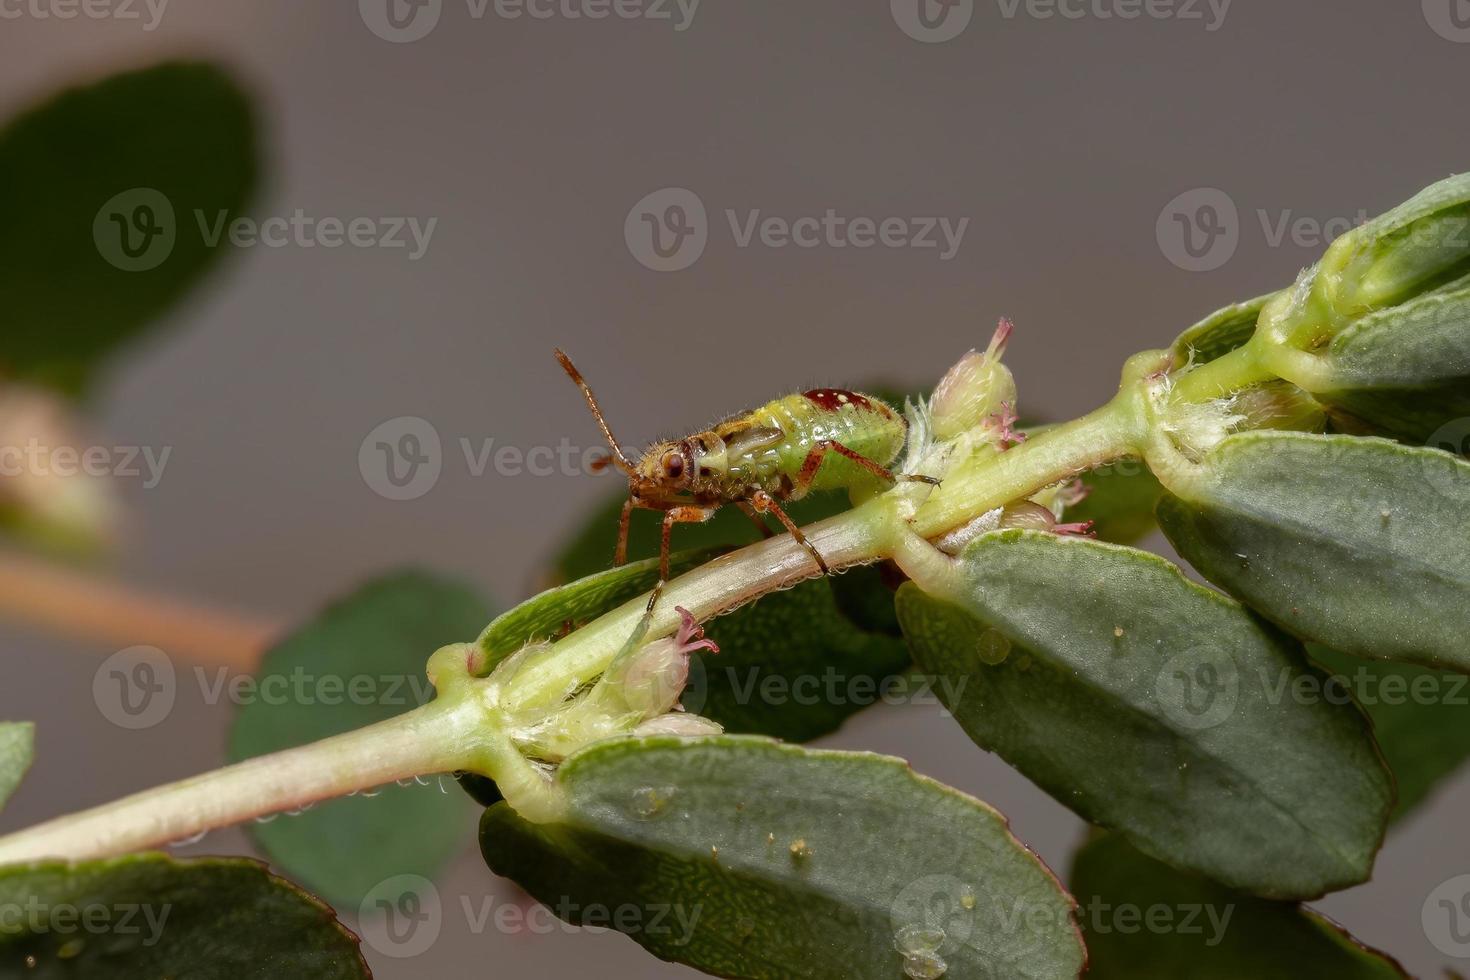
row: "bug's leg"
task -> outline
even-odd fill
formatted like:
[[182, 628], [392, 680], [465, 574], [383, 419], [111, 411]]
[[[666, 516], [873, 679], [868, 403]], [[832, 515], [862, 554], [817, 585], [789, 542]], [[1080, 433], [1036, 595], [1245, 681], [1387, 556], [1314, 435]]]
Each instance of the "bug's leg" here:
[[905, 474], [897, 475], [872, 460], [834, 440], [823, 440], [815, 445], [806, 458], [794, 483], [794, 496], [802, 496], [808, 490], [828, 452], [835, 452], [861, 466], [888, 483], [895, 483], [900, 481], [921, 482], [937, 485], [939, 481], [933, 477]]
[[676, 523], [697, 523], [706, 521], [716, 513], [717, 508], [692, 505], [672, 506], [665, 511], [661, 527], [660, 549], [659, 580], [651, 594], [647, 606], [646, 616], [651, 614], [669, 577], [669, 568], [670, 546], [672, 526]]
[[624, 503], [620, 516], [618, 536], [613, 563], [614, 567], [620, 566], [626, 563], [631, 514], [635, 506], [634, 499], [631, 495]]
[[762, 490], [758, 490], [751, 496], [750, 501], [756, 511], [773, 513], [792, 535], [794, 539], [810, 553], [823, 575], [829, 574], [830, 570], [822, 556], [806, 537], [800, 529], [784, 511], [770, 494]]
[[752, 522], [760, 531], [763, 538], [771, 538], [774, 533], [752, 505], [745, 500], [736, 501], [736, 505]]

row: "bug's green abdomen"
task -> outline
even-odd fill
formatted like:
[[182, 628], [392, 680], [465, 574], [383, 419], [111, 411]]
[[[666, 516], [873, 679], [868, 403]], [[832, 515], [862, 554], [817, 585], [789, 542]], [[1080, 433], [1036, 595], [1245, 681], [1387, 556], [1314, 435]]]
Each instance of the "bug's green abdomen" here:
[[[794, 481], [813, 448], [825, 440], [832, 440], [886, 468], [896, 459], [904, 444], [907, 426], [901, 416], [878, 398], [840, 389], [818, 389], [782, 397], [754, 411], [751, 419], [758, 425], [781, 429], [786, 437], [765, 451], [753, 454], [750, 463], [767, 480], [784, 476]], [[867, 485], [876, 479], [869, 471], [836, 453], [827, 453], [810, 489], [821, 490]]]

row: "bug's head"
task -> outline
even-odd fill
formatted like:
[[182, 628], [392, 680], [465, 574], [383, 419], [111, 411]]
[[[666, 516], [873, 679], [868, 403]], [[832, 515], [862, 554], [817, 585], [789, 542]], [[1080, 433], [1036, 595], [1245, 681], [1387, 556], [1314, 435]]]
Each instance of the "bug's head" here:
[[682, 491], [691, 488], [697, 464], [686, 441], [661, 442], [651, 445], [629, 476], [635, 492], [645, 496]]

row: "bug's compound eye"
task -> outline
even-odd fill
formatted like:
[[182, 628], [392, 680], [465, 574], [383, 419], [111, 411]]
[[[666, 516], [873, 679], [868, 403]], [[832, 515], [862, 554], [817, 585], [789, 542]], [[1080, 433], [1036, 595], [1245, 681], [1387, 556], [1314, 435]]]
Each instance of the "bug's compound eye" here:
[[664, 474], [671, 479], [678, 479], [683, 475], [685, 464], [682, 454], [671, 449], [663, 455], [661, 463]]

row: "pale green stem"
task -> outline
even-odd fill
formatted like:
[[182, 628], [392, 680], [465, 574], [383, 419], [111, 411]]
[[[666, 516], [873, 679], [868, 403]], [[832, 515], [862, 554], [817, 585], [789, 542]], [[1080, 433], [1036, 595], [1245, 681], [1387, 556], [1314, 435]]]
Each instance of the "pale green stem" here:
[[112, 803], [36, 825], [0, 839], [0, 865], [51, 859], [76, 860], [114, 856], [186, 840], [211, 830], [420, 775], [459, 770], [469, 763], [483, 736], [484, 711], [470, 701], [444, 702], [437, 700], [398, 717], [302, 747], [263, 756], [137, 794]]

